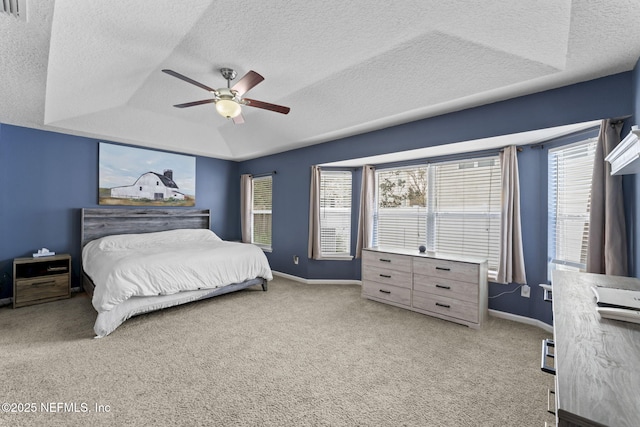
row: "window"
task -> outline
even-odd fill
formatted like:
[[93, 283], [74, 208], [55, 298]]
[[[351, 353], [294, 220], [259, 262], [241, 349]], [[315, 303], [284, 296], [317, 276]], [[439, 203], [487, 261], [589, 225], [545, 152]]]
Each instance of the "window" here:
[[265, 176], [253, 178], [253, 195], [252, 218], [252, 243], [256, 244], [264, 249], [271, 249], [272, 239], [272, 176]]
[[501, 176], [499, 158], [493, 157], [438, 163], [422, 166], [381, 170], [376, 172], [377, 185], [376, 208], [374, 215], [374, 245], [399, 247], [415, 249], [424, 244], [429, 251], [487, 258], [489, 262], [489, 270], [496, 272], [498, 263], [499, 245]]
[[549, 150], [548, 158], [548, 274], [550, 279], [552, 269], [559, 269], [585, 271], [586, 267], [587, 247], [587, 242], [589, 230], [589, 212], [591, 193], [591, 183], [597, 138], [593, 138], [588, 140]]
[[426, 201], [427, 185], [427, 166], [419, 167], [380, 170], [376, 172], [376, 186], [377, 190], [376, 201], [376, 209], [374, 213], [374, 246], [391, 246], [416, 249], [421, 245], [426, 245], [427, 217]]
[[320, 206], [321, 251], [323, 256], [350, 256], [351, 240], [351, 211], [352, 189], [352, 174], [348, 171], [323, 171], [321, 173]]
[[483, 257], [488, 260], [488, 270], [497, 272], [499, 259], [501, 179], [500, 162], [497, 157], [438, 164], [430, 167], [432, 185], [429, 187], [432, 192], [429, 199], [428, 208], [429, 220], [428, 247], [437, 252]]

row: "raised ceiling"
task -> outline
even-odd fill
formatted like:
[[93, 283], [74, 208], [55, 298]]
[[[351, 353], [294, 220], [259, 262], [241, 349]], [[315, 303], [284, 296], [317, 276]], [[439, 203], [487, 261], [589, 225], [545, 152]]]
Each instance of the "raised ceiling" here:
[[[441, 1], [411, 0], [387, 2], [328, 0], [313, 2], [308, 0], [223, 2], [210, 0], [143, 0], [124, 2], [76, 0], [39, 1], [23, 0], [27, 13], [26, 20], [0, 14], [0, 123], [4, 123], [223, 159], [244, 160], [458, 110], [631, 70], [640, 56], [640, 6], [636, 0]], [[218, 70], [223, 67], [235, 68], [240, 76], [253, 69], [266, 78], [246, 96], [291, 107], [288, 116], [244, 106], [245, 125], [235, 125], [217, 114], [213, 103], [179, 110], [171, 105], [208, 98], [206, 91], [161, 72], [166, 67], [215, 88], [226, 86]]]

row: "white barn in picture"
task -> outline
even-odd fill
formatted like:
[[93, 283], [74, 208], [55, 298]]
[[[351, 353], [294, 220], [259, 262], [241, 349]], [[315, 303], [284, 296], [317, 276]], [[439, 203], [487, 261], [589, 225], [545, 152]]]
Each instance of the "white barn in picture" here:
[[116, 187], [111, 188], [111, 197], [116, 198], [138, 199], [161, 200], [184, 200], [185, 196], [178, 188], [177, 184], [173, 181], [173, 170], [167, 169], [161, 174], [154, 172], [147, 172], [143, 174], [137, 179], [133, 185]]

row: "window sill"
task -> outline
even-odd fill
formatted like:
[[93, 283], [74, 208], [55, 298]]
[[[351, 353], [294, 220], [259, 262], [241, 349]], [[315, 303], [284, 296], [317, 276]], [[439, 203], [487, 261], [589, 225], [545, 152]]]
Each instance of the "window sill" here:
[[324, 254], [320, 259], [320, 260], [339, 261], [351, 261], [353, 258], [353, 256], [347, 255], [328, 255], [324, 256]]

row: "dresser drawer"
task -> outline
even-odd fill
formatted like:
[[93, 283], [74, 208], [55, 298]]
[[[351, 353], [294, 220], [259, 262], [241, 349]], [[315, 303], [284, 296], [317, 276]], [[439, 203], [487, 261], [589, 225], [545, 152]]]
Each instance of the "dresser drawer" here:
[[465, 282], [478, 282], [479, 272], [479, 268], [478, 264], [428, 258], [415, 258], [413, 264], [413, 272], [417, 274], [442, 278]]
[[16, 293], [14, 296], [16, 305], [28, 302], [51, 298], [62, 297], [69, 297], [69, 274], [58, 275], [44, 276], [31, 279], [24, 279], [16, 280]]
[[466, 282], [462, 282], [445, 278], [426, 276], [418, 274], [413, 274], [413, 289], [417, 291], [434, 294], [477, 304], [479, 291], [478, 287], [478, 283]]
[[364, 280], [362, 284], [362, 295], [366, 297], [382, 300], [399, 304], [410, 306], [411, 302], [411, 289], [407, 288], [390, 285], [374, 282]]
[[362, 272], [362, 279], [366, 281], [372, 281], [410, 289], [412, 284], [412, 277], [410, 272], [400, 271], [375, 267], [367, 267], [367, 269]]
[[477, 303], [471, 303], [466, 301], [462, 301], [452, 298], [417, 291], [413, 291], [413, 302], [412, 306], [417, 309], [423, 310], [448, 316], [470, 322], [479, 323], [478, 314], [478, 308]]
[[401, 255], [382, 252], [362, 250], [362, 263], [363, 267], [376, 267], [384, 269], [388, 269], [411, 272], [412, 259], [408, 256]]

